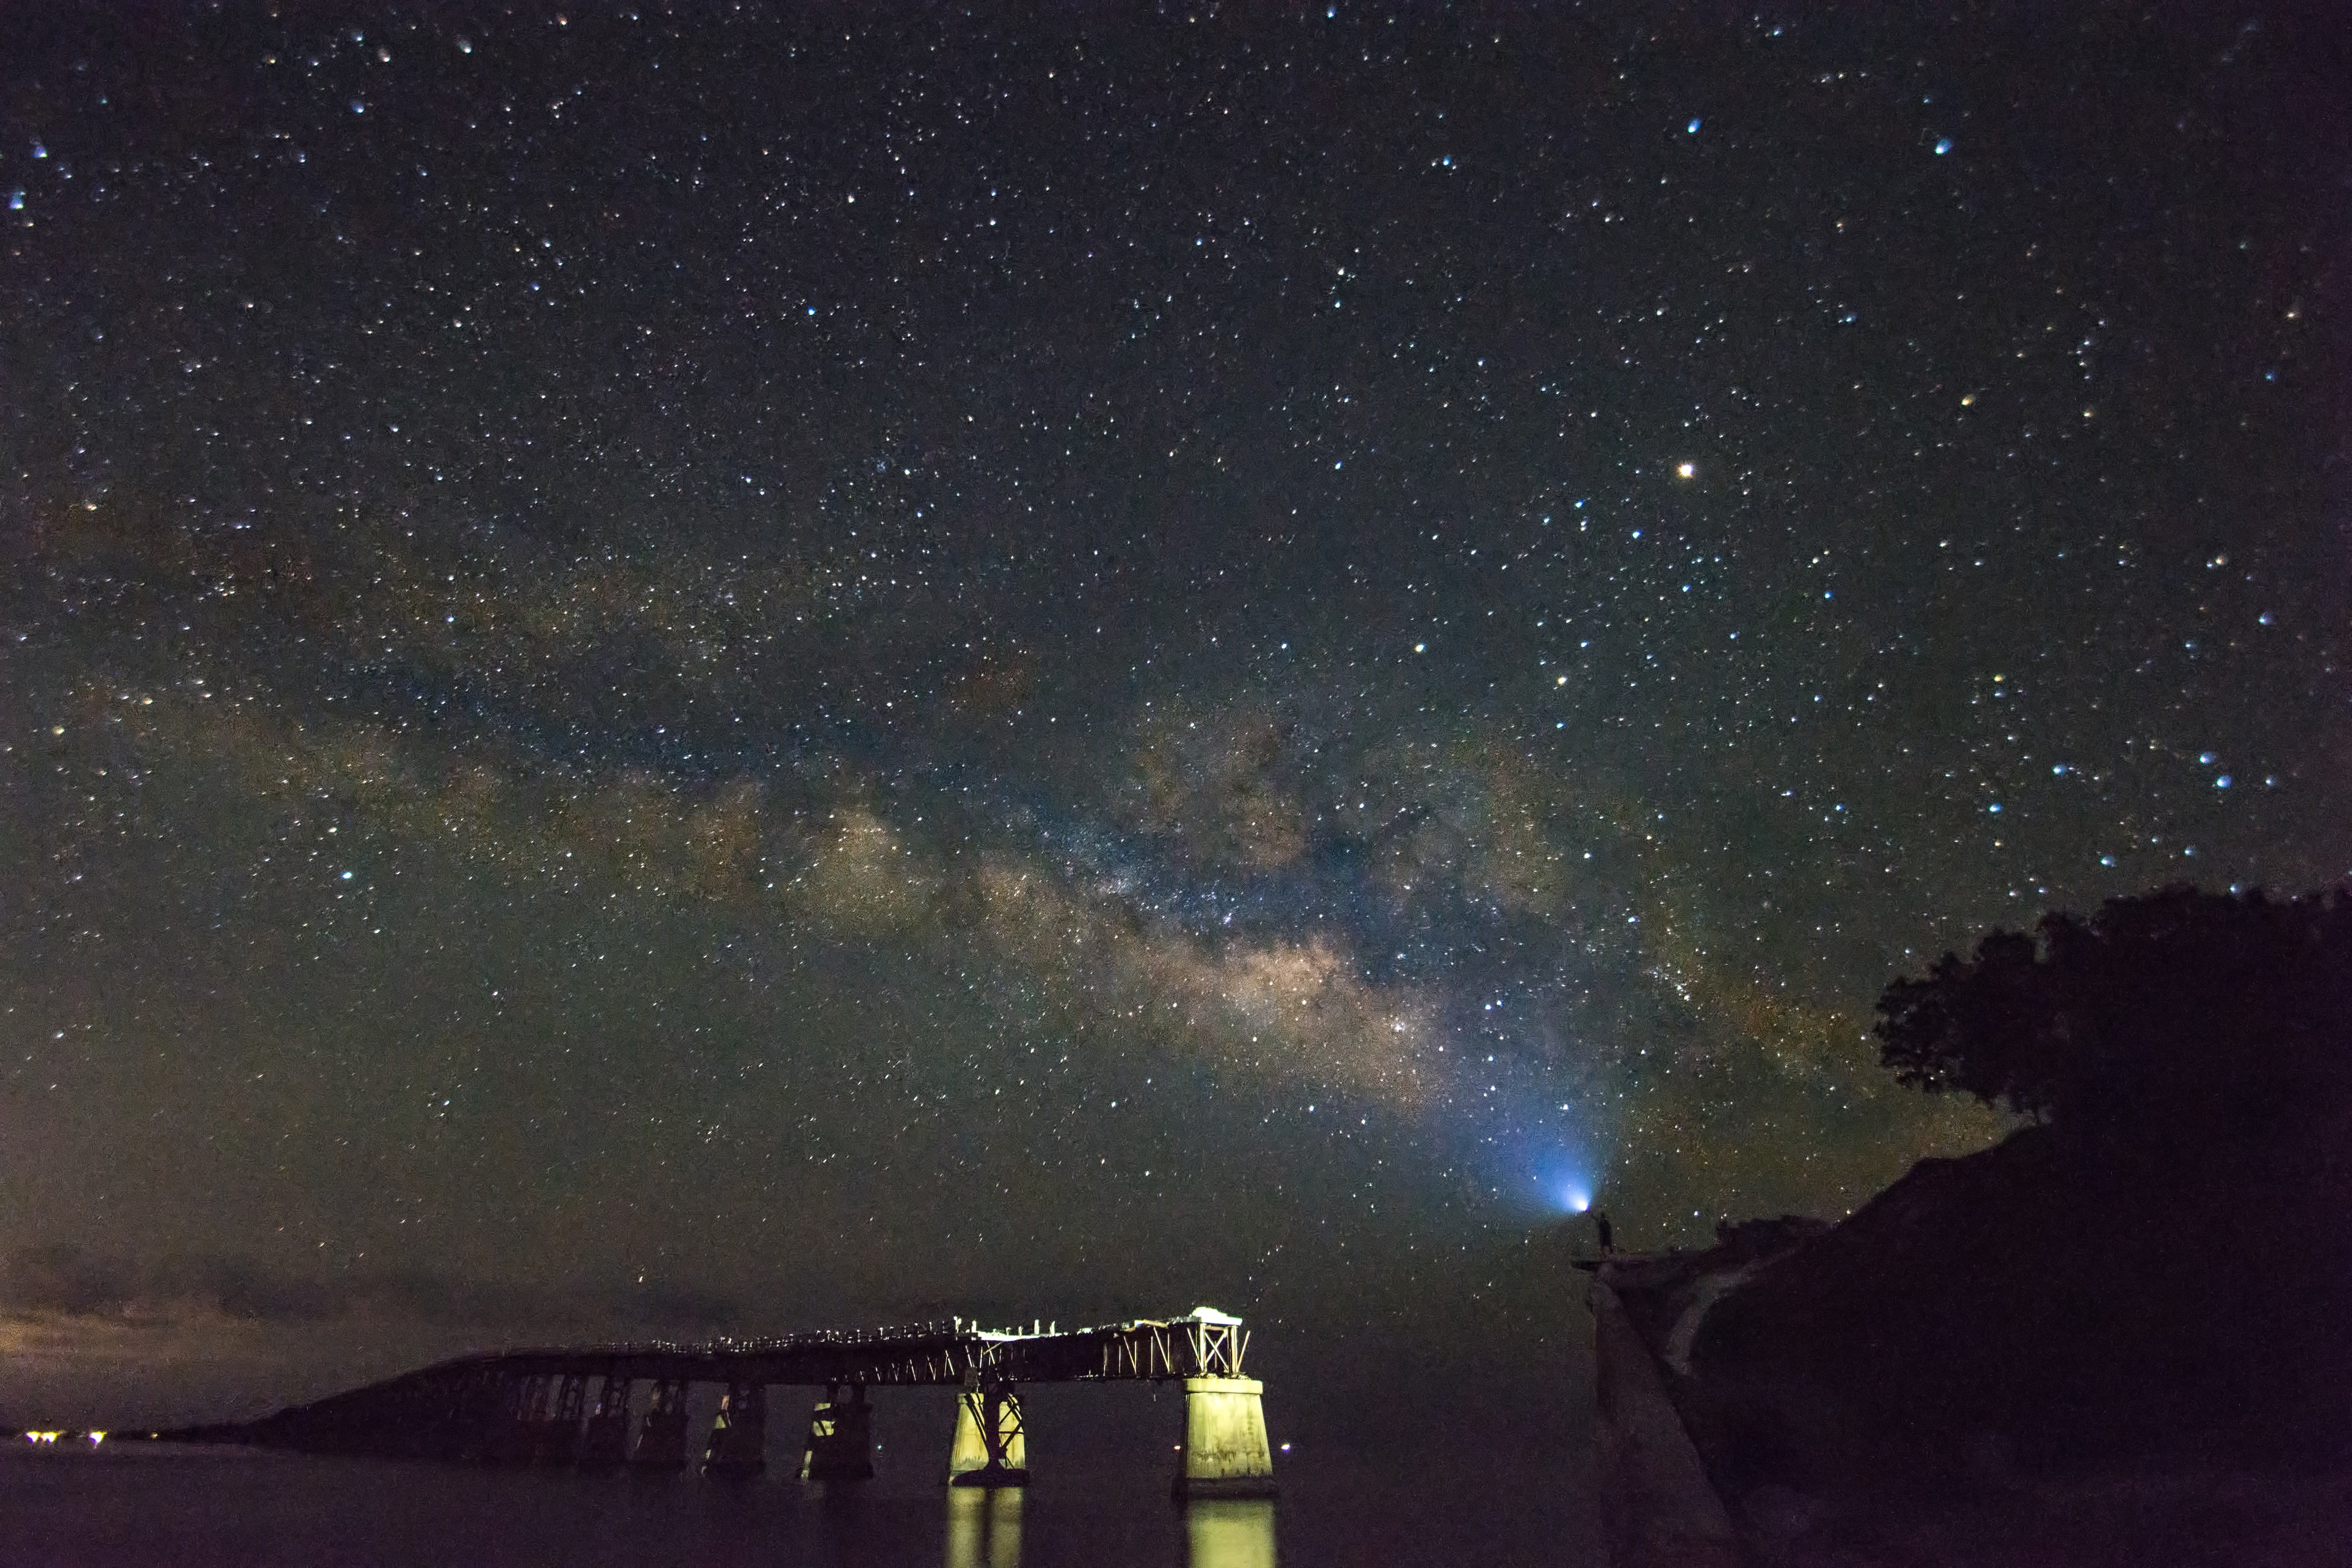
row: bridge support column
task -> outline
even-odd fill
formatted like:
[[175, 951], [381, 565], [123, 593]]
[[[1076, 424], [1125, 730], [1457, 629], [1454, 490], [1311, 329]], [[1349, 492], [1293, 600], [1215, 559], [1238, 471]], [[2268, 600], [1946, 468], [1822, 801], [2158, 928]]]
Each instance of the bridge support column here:
[[497, 1442], [506, 1427], [511, 1394], [507, 1380], [494, 1371], [477, 1366], [460, 1373], [446, 1385], [446, 1398], [437, 1414], [440, 1436], [433, 1450], [434, 1457], [479, 1462], [494, 1459]]
[[761, 1383], [730, 1383], [715, 1420], [701, 1468], [709, 1475], [748, 1477], [764, 1470], [765, 1385]]
[[1269, 1444], [1262, 1407], [1262, 1383], [1254, 1379], [1216, 1377], [1186, 1377], [1186, 1435], [1182, 1466], [1172, 1486], [1176, 1498], [1272, 1497], [1276, 1492]]
[[593, 1409], [588, 1415], [579, 1442], [578, 1463], [583, 1468], [599, 1468], [620, 1465], [627, 1458], [631, 1380], [608, 1372]]
[[830, 1481], [860, 1480], [873, 1478], [871, 1414], [863, 1384], [849, 1384], [846, 1389], [829, 1387], [826, 1400], [814, 1405], [800, 1471], [802, 1480]]
[[547, 1419], [551, 1378], [537, 1373], [506, 1378], [499, 1412], [486, 1436], [482, 1458], [494, 1464], [530, 1463]]
[[633, 1466], [672, 1469], [682, 1468], [687, 1462], [688, 1383], [681, 1379], [656, 1379], [651, 1387], [650, 1401], [631, 1460]]
[[587, 1375], [583, 1373], [565, 1373], [557, 1385], [551, 1414], [540, 1422], [532, 1456], [533, 1461], [544, 1465], [570, 1465], [575, 1460], [578, 1451], [584, 1409]]
[[957, 1425], [949, 1466], [949, 1484], [960, 1487], [993, 1487], [1025, 1486], [1029, 1478], [1025, 1466], [1025, 1438], [1019, 1399], [1009, 1385], [989, 1381], [963, 1390], [959, 1398]]

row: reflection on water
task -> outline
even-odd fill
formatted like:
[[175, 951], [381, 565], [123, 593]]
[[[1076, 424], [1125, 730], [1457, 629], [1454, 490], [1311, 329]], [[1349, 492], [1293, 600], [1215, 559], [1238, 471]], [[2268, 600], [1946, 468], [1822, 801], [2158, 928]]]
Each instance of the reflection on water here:
[[1018, 1488], [949, 1488], [947, 1492], [946, 1568], [1019, 1568], [1021, 1554], [1021, 1514], [1024, 1493]]
[[[1189, 1504], [1183, 1513], [1188, 1568], [1276, 1568], [1273, 1500], [1205, 1500]], [[1022, 1511], [1024, 1493], [1019, 1489], [950, 1489], [947, 1495], [945, 1568], [1020, 1568], [1022, 1558]]]
[[1606, 1563], [1583, 1455], [1540, 1450], [1405, 1456], [1373, 1461], [1345, 1454], [1291, 1468], [1281, 1500], [1198, 1500], [1181, 1510], [1168, 1501], [1165, 1459], [1158, 1454], [1063, 1455], [1028, 1491], [943, 1488], [932, 1465], [902, 1464], [871, 1481], [811, 1489], [778, 1480], [718, 1487], [694, 1476], [604, 1477], [565, 1471], [299, 1458], [256, 1450], [116, 1444], [66, 1456], [0, 1443], [0, 1568], [155, 1568], [155, 1564], [322, 1563], [425, 1568], [478, 1563], [507, 1568], [643, 1568], [651, 1563], [768, 1564], [775, 1568], [1368, 1568], [1390, 1564], [1565, 1568]]
[[1189, 1568], [1275, 1568], [1274, 1500], [1270, 1499], [1241, 1500], [1195, 1500], [1186, 1508], [1186, 1530], [1189, 1550]]

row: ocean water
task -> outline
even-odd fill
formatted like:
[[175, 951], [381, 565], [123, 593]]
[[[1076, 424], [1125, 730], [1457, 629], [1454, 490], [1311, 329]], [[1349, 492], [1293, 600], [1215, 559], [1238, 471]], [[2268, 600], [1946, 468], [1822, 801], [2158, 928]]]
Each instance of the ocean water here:
[[807, 1486], [793, 1479], [772, 1436], [772, 1473], [755, 1480], [724, 1483], [692, 1474], [595, 1474], [304, 1457], [247, 1449], [116, 1443], [78, 1451], [0, 1450], [0, 1563], [117, 1568], [210, 1564], [802, 1564], [845, 1568], [1314, 1568], [1321, 1564], [1573, 1565], [1603, 1563], [1584, 1460], [1575, 1453], [1435, 1446], [1407, 1458], [1331, 1453], [1285, 1457], [1278, 1500], [1172, 1503], [1167, 1465], [1131, 1452], [1033, 1454], [1035, 1483], [1022, 1492], [948, 1489], [929, 1463], [883, 1461], [877, 1480], [848, 1487]]

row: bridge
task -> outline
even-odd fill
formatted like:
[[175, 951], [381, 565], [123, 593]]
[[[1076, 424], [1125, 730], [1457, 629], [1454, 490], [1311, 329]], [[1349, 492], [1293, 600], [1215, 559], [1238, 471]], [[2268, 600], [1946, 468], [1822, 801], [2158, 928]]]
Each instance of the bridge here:
[[[1204, 1306], [1183, 1317], [1065, 1330], [1050, 1324], [987, 1330], [965, 1320], [863, 1331], [827, 1331], [768, 1340], [512, 1350], [464, 1356], [243, 1424], [187, 1428], [169, 1436], [190, 1440], [235, 1441], [308, 1452], [488, 1463], [681, 1469], [689, 1463], [688, 1394], [696, 1383], [719, 1386], [722, 1396], [700, 1460], [706, 1474], [749, 1477], [766, 1468], [768, 1390], [781, 1385], [818, 1389], [798, 1468], [803, 1480], [850, 1481], [873, 1475], [870, 1390], [885, 1387], [947, 1387], [958, 1390], [958, 1416], [946, 1474], [950, 1486], [1019, 1487], [1029, 1479], [1019, 1386], [1037, 1383], [1182, 1382], [1187, 1425], [1176, 1496], [1273, 1496], [1272, 1459], [1262, 1410], [1262, 1384], [1242, 1375], [1248, 1334], [1240, 1320]], [[639, 1384], [646, 1388], [641, 1415], [634, 1403]]]

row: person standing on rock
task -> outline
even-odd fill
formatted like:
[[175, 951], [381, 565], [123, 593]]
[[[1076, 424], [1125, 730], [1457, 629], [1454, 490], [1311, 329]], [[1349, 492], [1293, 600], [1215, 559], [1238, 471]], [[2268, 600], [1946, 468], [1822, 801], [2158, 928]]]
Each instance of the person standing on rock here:
[[1604, 1258], [1613, 1253], [1613, 1230], [1610, 1220], [1604, 1211], [1595, 1209], [1593, 1215], [1600, 1249]]

